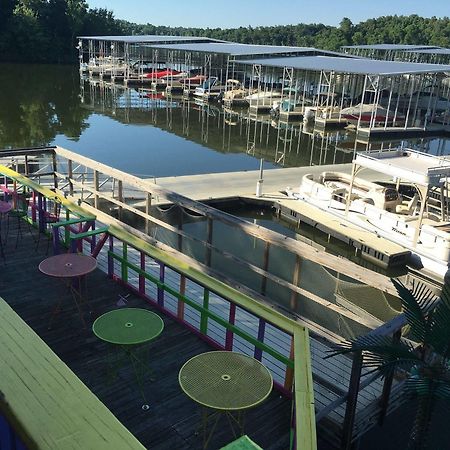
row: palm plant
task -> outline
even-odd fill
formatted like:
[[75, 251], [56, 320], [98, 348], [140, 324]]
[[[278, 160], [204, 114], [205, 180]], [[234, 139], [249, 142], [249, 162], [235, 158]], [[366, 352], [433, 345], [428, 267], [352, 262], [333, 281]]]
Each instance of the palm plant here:
[[407, 334], [408, 340], [404, 337], [394, 341], [391, 336], [383, 336], [373, 333], [339, 344], [334, 351], [332, 355], [356, 352], [363, 352], [363, 365], [369, 369], [367, 374], [377, 371], [384, 377], [391, 376], [395, 374], [405, 376], [405, 393], [417, 397], [417, 406], [415, 418], [409, 442], [409, 449], [422, 449], [426, 446], [429, 428], [437, 401], [441, 399], [448, 403], [450, 399], [450, 289], [446, 284], [438, 298], [427, 287], [416, 283], [409, 289], [399, 281], [392, 280], [402, 301], [403, 309], [409, 329]]

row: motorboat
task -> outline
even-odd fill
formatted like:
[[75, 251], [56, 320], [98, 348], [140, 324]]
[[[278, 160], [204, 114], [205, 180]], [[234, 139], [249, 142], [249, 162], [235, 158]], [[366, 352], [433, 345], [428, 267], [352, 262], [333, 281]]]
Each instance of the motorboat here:
[[173, 77], [181, 77], [186, 76], [186, 73], [184, 73], [180, 71], [169, 69], [165, 69], [163, 70], [155, 71], [147, 73], [146, 72], [143, 76], [144, 78], [157, 79], [163, 79]]
[[196, 86], [200, 86], [207, 78], [206, 76], [202, 75], [194, 75], [196, 76], [187, 77], [180, 79], [179, 82], [186, 87], [192, 86], [192, 87]]
[[[352, 175], [339, 172], [324, 172], [319, 175], [307, 174], [303, 176], [298, 191], [287, 189], [287, 196], [305, 202], [334, 216], [338, 216], [346, 226], [356, 226], [404, 247], [411, 252], [415, 265], [443, 278], [450, 260], [450, 204], [447, 193], [448, 177], [450, 177], [450, 163], [445, 159], [408, 149], [397, 149], [384, 151], [357, 153], [353, 163]], [[355, 175], [362, 168], [368, 168], [392, 177], [392, 181], [383, 185], [367, 181]], [[374, 257], [378, 256], [374, 249]]]
[[201, 85], [196, 88], [193, 94], [197, 99], [208, 100], [219, 97], [222, 93], [224, 89], [224, 86], [218, 84], [218, 77], [210, 77], [204, 81]]
[[227, 79], [225, 86], [225, 91], [223, 95], [223, 103], [230, 106], [233, 105], [248, 105], [249, 101], [245, 98], [249, 95], [249, 91], [244, 87], [240, 81], [233, 79]]
[[261, 108], [261, 107], [270, 109], [273, 107], [273, 103], [278, 100], [281, 100], [283, 94], [279, 91], [270, 90], [260, 91], [254, 92], [244, 97], [249, 103], [250, 107], [254, 107]]
[[399, 123], [404, 120], [404, 116], [389, 110], [377, 104], [359, 104], [357, 105], [342, 109], [340, 112], [340, 116], [345, 119], [350, 123], [355, 125], [359, 123], [366, 124], [388, 124]]

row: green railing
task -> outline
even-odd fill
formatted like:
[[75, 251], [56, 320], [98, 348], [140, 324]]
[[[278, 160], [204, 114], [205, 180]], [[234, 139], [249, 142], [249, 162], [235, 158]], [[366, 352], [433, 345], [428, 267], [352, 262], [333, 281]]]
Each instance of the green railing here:
[[55, 251], [62, 246], [71, 250], [95, 255], [100, 269], [106, 272], [110, 277], [123, 284], [187, 327], [217, 348], [238, 351], [251, 355], [265, 364], [272, 373], [276, 387], [289, 397], [293, 394], [295, 416], [292, 422], [292, 441], [298, 449], [316, 449], [313, 389], [308, 330], [293, 320], [283, 315], [271, 306], [257, 301], [244, 292], [211, 276], [199, 263], [171, 249], [161, 249], [122, 226], [116, 224], [108, 226], [109, 219], [103, 218], [103, 224], [92, 214], [72, 203], [57, 192], [44, 187], [1, 165], [0, 172], [8, 178], [14, 190], [25, 187], [37, 198], [30, 209], [31, 219], [38, 224], [41, 231], [46, 231], [44, 214], [48, 199], [60, 201], [65, 213], [65, 219], [52, 225]]

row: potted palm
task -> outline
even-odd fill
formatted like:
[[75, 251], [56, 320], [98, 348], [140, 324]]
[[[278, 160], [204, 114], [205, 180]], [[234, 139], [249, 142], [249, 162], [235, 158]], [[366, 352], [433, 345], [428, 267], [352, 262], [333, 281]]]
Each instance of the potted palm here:
[[417, 407], [409, 441], [409, 448], [422, 449], [426, 446], [429, 428], [435, 407], [438, 400], [450, 401], [450, 288], [446, 285], [438, 298], [429, 288], [421, 284], [416, 284], [410, 289], [396, 279], [391, 280], [399, 293], [408, 326], [404, 337], [394, 340], [389, 336], [382, 336], [372, 333], [337, 345], [332, 355], [358, 352], [363, 354], [363, 365], [370, 369], [366, 374], [377, 371], [384, 377], [392, 376], [403, 377], [405, 394], [413, 396], [417, 399]]

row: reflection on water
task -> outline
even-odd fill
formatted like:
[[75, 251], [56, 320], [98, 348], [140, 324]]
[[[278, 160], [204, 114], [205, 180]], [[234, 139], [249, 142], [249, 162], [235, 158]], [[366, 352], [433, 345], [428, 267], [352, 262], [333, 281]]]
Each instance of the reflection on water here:
[[[355, 142], [354, 132], [345, 130], [326, 132], [304, 128], [301, 123], [288, 124], [272, 121], [269, 115], [251, 116], [247, 109], [233, 110], [217, 105], [198, 105], [178, 97], [166, 98], [162, 92], [152, 92], [99, 82], [80, 81], [77, 66], [1, 64], [0, 77], [3, 87], [0, 92], [0, 147], [22, 147], [44, 145], [55, 143], [112, 166], [140, 176], [165, 176], [258, 169], [258, 158], [265, 158], [267, 168], [286, 166], [290, 167], [351, 162], [354, 151], [399, 145], [399, 141], [367, 143]], [[404, 141], [407, 145], [439, 155], [450, 154], [450, 140], [433, 138]]]
[[[258, 169], [260, 157], [265, 159], [265, 168], [349, 163], [355, 151], [397, 146], [400, 142], [356, 142], [353, 131], [345, 130], [326, 132], [308, 129], [300, 123], [282, 123], [273, 121], [269, 115], [251, 116], [247, 109], [231, 110], [216, 104], [202, 105], [177, 97], [166, 98], [163, 94], [102, 83], [80, 82], [77, 67], [66, 66], [0, 65], [2, 88], [0, 92], [0, 147], [28, 147], [55, 143], [109, 165], [139, 176], [167, 176]], [[295, 280], [296, 257], [272, 247], [268, 269], [272, 274], [297, 285], [370, 320], [374, 318], [384, 321], [396, 314], [399, 309], [397, 302], [375, 290], [351, 282], [311, 262], [303, 261], [299, 280]], [[234, 263], [219, 253], [212, 253], [211, 266], [273, 300], [343, 336], [349, 336], [363, 332], [364, 328], [297, 294]], [[261, 268], [265, 250], [265, 244], [221, 223], [214, 223], [214, 246], [220, 249], [235, 249], [242, 259]], [[368, 267], [368, 263], [354, 255], [354, 249], [334, 241], [328, 242], [325, 236], [305, 225], [299, 230], [277, 221], [270, 215], [251, 214], [232, 211], [296, 239], [302, 235], [326, 247], [329, 252], [341, 255]], [[206, 223], [184, 211], [161, 212], [161, 218], [182, 227], [186, 233], [203, 238], [206, 233]], [[206, 257], [204, 247], [191, 240], [180, 241], [169, 231], [156, 227], [152, 232], [156, 238], [203, 262]], [[450, 140], [438, 138], [404, 140], [405, 145], [437, 155], [450, 155]]]

